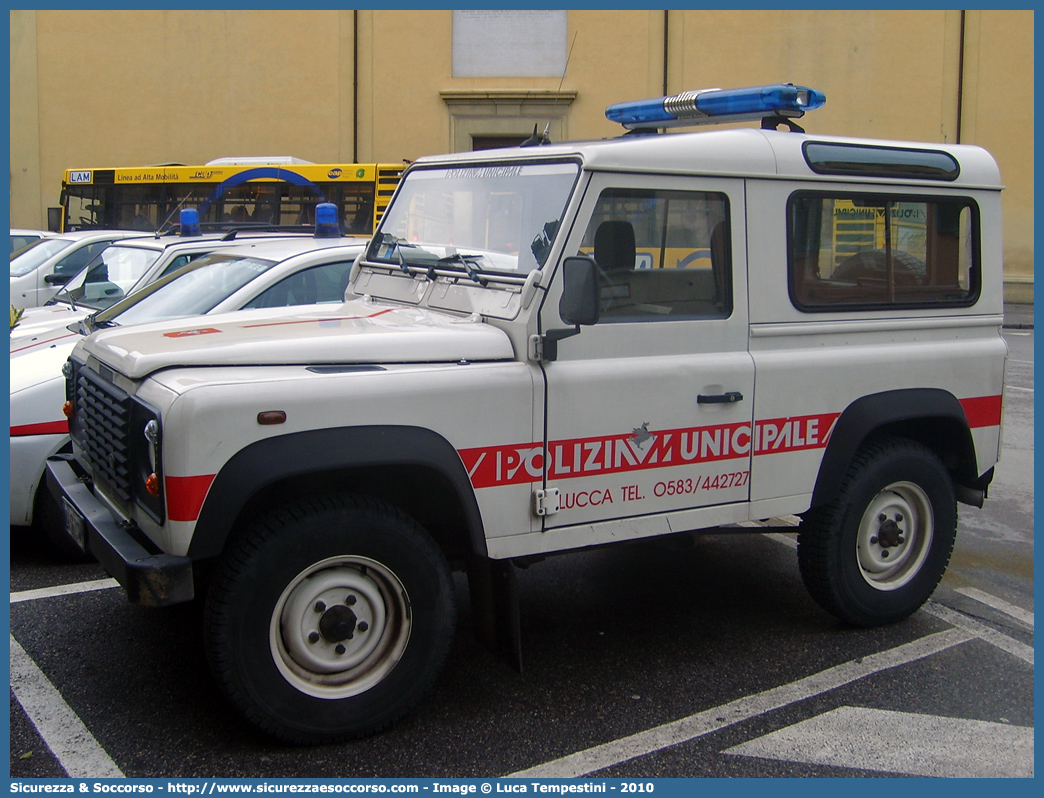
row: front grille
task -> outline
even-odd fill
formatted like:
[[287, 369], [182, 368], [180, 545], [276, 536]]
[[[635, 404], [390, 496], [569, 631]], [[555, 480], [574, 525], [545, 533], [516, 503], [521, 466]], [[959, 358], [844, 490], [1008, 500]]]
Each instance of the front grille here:
[[86, 368], [80, 368], [76, 377], [76, 424], [78, 428], [78, 441], [91, 461], [96, 477], [101, 477], [122, 501], [130, 502], [132, 495], [132, 474], [129, 438], [133, 405], [131, 397], [112, 384], [105, 382]]

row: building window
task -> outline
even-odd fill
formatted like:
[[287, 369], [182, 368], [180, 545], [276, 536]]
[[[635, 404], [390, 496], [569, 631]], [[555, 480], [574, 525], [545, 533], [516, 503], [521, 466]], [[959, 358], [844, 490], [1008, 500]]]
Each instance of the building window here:
[[453, 153], [485, 148], [475, 145], [485, 140], [496, 139], [521, 141], [532, 135], [535, 129], [540, 134], [546, 129], [552, 142], [568, 141], [568, 112], [577, 95], [575, 91], [529, 90], [463, 90], [459, 91], [443, 91], [441, 95], [448, 108], [450, 125], [449, 135]]

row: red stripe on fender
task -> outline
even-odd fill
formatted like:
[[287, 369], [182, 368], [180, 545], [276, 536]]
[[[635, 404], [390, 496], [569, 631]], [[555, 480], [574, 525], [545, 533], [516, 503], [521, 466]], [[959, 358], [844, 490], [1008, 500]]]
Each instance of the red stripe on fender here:
[[997, 395], [964, 399], [960, 400], [970, 427], [975, 428], [1001, 425], [1002, 405], [1002, 395]]
[[194, 521], [198, 518], [203, 502], [215, 475], [204, 475], [188, 477], [166, 477], [165, 482], [167, 501], [167, 513], [170, 521]]
[[55, 421], [24, 425], [14, 426], [10, 428], [10, 437], [18, 437], [57, 434], [69, 434], [68, 420], [61, 421]]
[[44, 346], [66, 338], [76, 337], [77, 333], [68, 333], [70, 334], [59, 335], [58, 337], [41, 341], [34, 341], [24, 346], [11, 350], [12, 353], [16, 353], [37, 347], [42, 347]]

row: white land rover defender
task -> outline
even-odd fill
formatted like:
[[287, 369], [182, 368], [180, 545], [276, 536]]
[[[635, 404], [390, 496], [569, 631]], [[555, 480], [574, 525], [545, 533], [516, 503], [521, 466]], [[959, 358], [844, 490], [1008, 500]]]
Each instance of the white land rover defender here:
[[[958, 502], [981, 506], [1000, 450], [1003, 373], [1000, 178], [994, 159], [981, 148], [805, 135], [792, 119], [825, 101], [821, 92], [785, 85], [695, 93], [611, 107], [606, 114], [634, 132], [613, 140], [533, 146], [423, 158], [407, 170], [367, 250], [355, 261], [344, 305], [221, 316], [97, 332], [79, 344], [66, 367], [74, 455], [49, 462], [49, 484], [64, 506], [65, 527], [123, 585], [131, 602], [158, 606], [191, 600], [207, 584], [204, 635], [213, 672], [232, 702], [257, 726], [285, 740], [310, 744], [372, 733], [400, 718], [433, 685], [457, 625], [451, 570], [466, 571], [478, 634], [487, 646], [520, 661], [515, 567], [560, 552], [799, 514], [799, 569], [815, 601], [840, 619], [861, 626], [899, 621], [921, 607], [943, 576], [954, 543]], [[760, 128], [658, 134], [674, 124], [765, 117]]]

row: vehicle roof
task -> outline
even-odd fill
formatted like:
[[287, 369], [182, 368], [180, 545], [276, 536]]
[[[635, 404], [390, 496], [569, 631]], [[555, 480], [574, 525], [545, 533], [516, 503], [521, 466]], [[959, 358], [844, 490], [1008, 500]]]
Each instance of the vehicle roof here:
[[52, 232], [42, 230], [34, 229], [14, 228], [10, 228], [10, 233], [13, 235], [38, 235], [42, 237], [48, 237], [54, 235]]
[[279, 262], [301, 254], [325, 248], [354, 246], [361, 248], [369, 241], [369, 236], [345, 236], [334, 238], [317, 238], [313, 236], [303, 236], [299, 238], [288, 238], [277, 240], [269, 240], [246, 243], [237, 246], [222, 248], [221, 252], [226, 256], [239, 257], [254, 257]]
[[125, 238], [138, 238], [151, 236], [155, 234], [149, 232], [128, 230], [98, 229], [93, 229], [89, 230], [81, 230], [50, 234], [49, 238], [55, 238], [78, 241], [112, 237], [120, 239]]
[[[477, 151], [419, 158], [411, 168], [427, 165], [505, 160], [521, 161], [576, 157], [590, 170], [647, 172], [681, 174], [803, 179], [837, 182], [873, 182], [992, 189], [1001, 188], [999, 169], [987, 150], [975, 146], [843, 137], [750, 128], [738, 128], [662, 134], [630, 135], [596, 141], [563, 143], [520, 148]], [[832, 143], [897, 148], [950, 153], [960, 164], [960, 175], [953, 181], [903, 179], [856, 176], [825, 176], [814, 173], [804, 158], [802, 145], [807, 142]]]
[[[144, 238], [123, 239], [113, 243], [123, 246], [146, 249], [164, 250], [179, 246], [187, 248], [204, 243], [226, 241], [231, 231], [224, 231], [191, 236], [183, 236], [174, 234], [166, 235], [158, 235], [152, 234]], [[263, 232], [235, 231], [239, 233], [229, 242], [245, 243], [256, 241], [278, 240], [311, 237], [310, 231], [302, 231], [298, 233], [288, 232]]]

